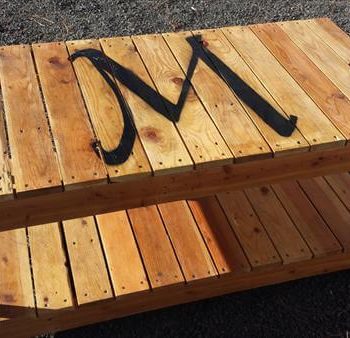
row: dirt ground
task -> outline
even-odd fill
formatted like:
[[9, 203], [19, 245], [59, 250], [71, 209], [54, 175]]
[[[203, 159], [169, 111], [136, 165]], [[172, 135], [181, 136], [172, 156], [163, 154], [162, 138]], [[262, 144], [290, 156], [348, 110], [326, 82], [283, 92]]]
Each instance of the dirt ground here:
[[[350, 270], [327, 275], [239, 293], [143, 314], [55, 334], [59, 338], [100, 337], [278, 337], [348, 337], [350, 329]], [[165, 1], [161, 0], [131, 1], [97, 0], [93, 1], [55, 0], [30, 1], [26, 0], [0, 0], [0, 44], [5, 44], [85, 38], [202, 28], [283, 20], [326, 16], [331, 18], [346, 31], [350, 33], [350, 1], [317, 1], [245, 0], [233, 1], [225, 0]]]

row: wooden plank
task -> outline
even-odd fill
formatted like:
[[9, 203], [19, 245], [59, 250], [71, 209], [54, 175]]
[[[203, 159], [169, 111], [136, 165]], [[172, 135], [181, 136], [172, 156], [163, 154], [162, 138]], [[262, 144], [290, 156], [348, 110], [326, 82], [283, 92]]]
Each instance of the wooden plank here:
[[0, 233], [0, 292], [0, 322], [6, 318], [27, 317], [25, 316], [36, 317], [35, 311], [34, 294], [32, 284], [30, 268], [26, 232], [26, 228], [14, 230]]
[[306, 20], [304, 21], [308, 27], [309, 27], [321, 38], [323, 42], [327, 43], [342, 59], [350, 65], [350, 40], [349, 35], [328, 18], [317, 18], [319, 19]]
[[336, 193], [341, 200], [350, 211], [350, 176], [348, 172], [344, 173], [338, 174], [328, 175], [324, 177], [329, 184]]
[[37, 80], [34, 66], [31, 54], [31, 48], [27, 45], [19, 45], [15, 46], [1, 47], [0, 52], [0, 79], [3, 96], [4, 106], [9, 140], [11, 147], [11, 155], [12, 173], [15, 179], [16, 192], [19, 194], [33, 190], [43, 189], [50, 190], [61, 190], [61, 180], [56, 157], [53, 148], [48, 126]]
[[248, 258], [252, 268], [265, 267], [281, 263], [281, 260], [266, 231], [259, 220], [245, 195], [242, 191], [237, 191], [233, 192], [219, 193], [218, 199], [230, 223]]
[[315, 257], [333, 254], [334, 253], [339, 253], [343, 250], [341, 246], [322, 218], [302, 190], [296, 181], [286, 181], [272, 186], [276, 194], [301, 234]]
[[189, 200], [188, 203], [198, 226], [209, 250], [220, 275], [223, 276], [229, 273], [238, 274], [249, 271], [251, 270], [250, 265], [236, 237], [233, 232], [231, 227], [227, 220], [226, 216], [223, 211], [215, 196], [211, 196], [193, 200]]
[[175, 256], [172, 246], [168, 237], [156, 206], [151, 206], [127, 210], [145, 266], [148, 276], [152, 288], [157, 288], [163, 286], [169, 286], [180, 285], [184, 283], [184, 280], [178, 263]]
[[314, 31], [310, 29], [306, 23], [302, 23], [298, 22], [293, 22], [279, 23], [279, 25], [289, 36], [293, 41], [315, 64], [343, 93], [345, 95], [350, 99], [350, 80], [349, 65], [337, 55], [335, 51], [330, 48]]
[[103, 163], [99, 157], [95, 152], [92, 145], [95, 139], [88, 117], [73, 68], [67, 56], [69, 56], [64, 43], [59, 43], [33, 44], [33, 50], [35, 59], [44, 97], [57, 151], [63, 181], [66, 189], [76, 188], [83, 185], [106, 181], [106, 172]]
[[113, 293], [111, 288], [104, 258], [96, 227], [95, 221], [93, 217], [70, 220], [63, 222], [64, 231], [69, 257], [70, 265], [73, 277], [75, 289], [78, 305], [99, 301], [113, 297]]
[[311, 150], [320, 149], [332, 149], [343, 146], [345, 142], [344, 138], [334, 125], [328, 119], [311, 99], [299, 86], [256, 36], [248, 27], [231, 27], [222, 29], [225, 35], [248, 64], [280, 106], [289, 115], [293, 115], [298, 117], [297, 125], [302, 134], [311, 146]]
[[[123, 133], [124, 123], [122, 114], [122, 110], [115, 94], [104, 78], [87, 58], [76, 58], [73, 64], [86, 104], [95, 131], [103, 149], [111, 153], [119, 145]], [[106, 165], [107, 172], [112, 181], [118, 181], [130, 178], [146, 176], [151, 174], [151, 169], [146, 155], [143, 149], [137, 133], [132, 148], [132, 152], [124, 163], [116, 165]], [[70, 56], [78, 51], [91, 48], [100, 51], [102, 51], [98, 40], [78, 40], [66, 42]], [[113, 160], [118, 161], [119, 157]]]
[[290, 39], [286, 33], [277, 25], [273, 24], [251, 26], [251, 28], [254, 32], [276, 58], [314, 101], [348, 140], [350, 136], [350, 101], [320, 70]]
[[343, 247], [346, 252], [349, 250], [350, 244], [350, 214], [349, 212], [326, 181], [321, 177], [316, 178], [299, 180], [301, 186], [318, 211]]
[[[146, 35], [142, 36], [134, 36], [133, 40], [160, 94], [166, 99], [165, 104], [168, 110], [172, 115], [178, 129], [192, 157], [196, 167], [221, 165], [233, 162], [233, 156], [193, 89], [161, 35]], [[183, 92], [185, 87], [188, 91], [185, 98]]]
[[180, 264], [186, 281], [191, 282], [197, 280], [201, 280], [212, 277], [216, 277], [216, 270], [206, 246], [194, 220], [186, 201], [176, 201], [174, 202], [159, 204], [158, 206], [160, 213], [174, 248], [175, 252]]
[[[188, 171], [193, 169], [193, 163], [187, 150], [181, 138], [176, 129], [171, 117], [165, 110], [165, 106], [158, 95], [153, 83], [130, 37], [104, 39], [100, 40], [101, 45], [105, 54], [115, 62], [118, 70], [116, 81], [120, 87], [122, 93], [130, 107], [133, 114], [133, 118], [140, 138], [150, 162], [155, 175], [168, 173]], [[144, 100], [149, 100], [149, 104]]]
[[240, 101], [266, 140], [273, 151], [275, 156], [285, 155], [295, 152], [307, 151], [310, 146], [297, 129], [290, 135], [286, 138], [286, 133], [290, 133], [291, 125], [289, 118], [265, 88], [224, 35], [220, 29], [214, 30], [202, 30], [193, 32], [196, 37], [201, 43], [210, 58], [222, 75], [236, 89], [239, 94]]
[[[191, 45], [186, 39], [193, 39], [192, 32], [182, 32], [180, 33], [169, 33], [162, 35], [165, 39], [184, 72], [189, 73], [190, 80], [196, 92], [206, 108], [225, 140], [235, 157], [237, 161], [245, 161], [272, 156], [271, 150], [242, 106], [235, 95], [220, 76], [213, 70], [213, 66], [200, 47], [197, 43]], [[199, 57], [194, 70], [191, 61], [191, 57]]]
[[111, 278], [116, 296], [126, 295], [149, 290], [149, 287], [146, 275], [130, 224], [127, 215], [125, 211], [103, 214], [97, 216], [97, 222], [101, 237]]
[[282, 258], [284, 264], [288, 264], [292, 262], [309, 259], [313, 256], [300, 234], [273, 191], [269, 186], [262, 186], [262, 187], [247, 189], [246, 192], [249, 199], [260, 220], [264, 226], [275, 246]]

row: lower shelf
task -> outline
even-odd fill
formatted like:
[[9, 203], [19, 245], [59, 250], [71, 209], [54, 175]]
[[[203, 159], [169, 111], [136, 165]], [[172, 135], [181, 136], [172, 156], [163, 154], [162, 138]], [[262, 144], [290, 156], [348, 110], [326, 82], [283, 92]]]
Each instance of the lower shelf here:
[[181, 201], [79, 219], [9, 231], [0, 233], [0, 323], [1, 337], [25, 337], [45, 332], [62, 330], [163, 307], [318, 274], [350, 268], [350, 174], [343, 174], [283, 183], [221, 194], [196, 200]]

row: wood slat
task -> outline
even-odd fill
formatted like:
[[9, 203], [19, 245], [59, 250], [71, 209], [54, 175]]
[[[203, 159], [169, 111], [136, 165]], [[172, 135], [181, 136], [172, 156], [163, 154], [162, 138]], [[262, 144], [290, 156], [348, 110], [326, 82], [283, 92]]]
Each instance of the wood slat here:
[[289, 115], [294, 115], [298, 117], [297, 125], [303, 136], [310, 144], [312, 149], [331, 149], [343, 146], [345, 142], [344, 138], [335, 126], [328, 119], [311, 99], [299, 86], [256, 36], [248, 27], [230, 27], [222, 29], [225, 35], [248, 64], [280, 106]]
[[281, 264], [281, 260], [277, 252], [266, 231], [259, 220], [245, 195], [242, 191], [235, 191], [233, 192], [222, 193], [218, 195], [218, 199], [233, 229], [247, 256], [252, 267], [254, 268], [271, 266], [277, 264]]
[[12, 173], [15, 179], [16, 192], [19, 194], [30, 191], [44, 189], [61, 191], [61, 180], [56, 157], [54, 152], [36, 75], [31, 53], [31, 48], [27, 45], [18, 45], [16, 46], [1, 47], [0, 52], [0, 79], [3, 95], [5, 114], [9, 140], [11, 147], [11, 157]]
[[236, 161], [244, 161], [268, 157], [272, 156], [271, 150], [242, 106], [234, 94], [220, 76], [213, 71], [211, 62], [203, 52], [198, 44], [191, 45], [186, 39], [193, 39], [192, 32], [182, 32], [180, 33], [167, 33], [163, 35], [174, 55], [185, 73], [191, 71], [191, 56], [200, 57], [190, 78], [192, 84], [196, 92], [201, 100], [236, 158]]
[[[309, 259], [313, 256], [307, 245], [303, 239], [273, 191], [267, 186], [262, 186], [262, 187], [247, 189], [246, 192], [249, 199], [260, 220], [264, 226], [275, 246], [282, 258], [284, 265], [293, 262]], [[282, 223], [284, 227], [280, 227]]]
[[74, 305], [73, 295], [70, 283], [66, 253], [62, 242], [59, 223], [48, 224], [30, 227], [28, 229], [28, 235], [33, 273], [33, 277], [35, 289], [35, 293], [38, 315], [43, 315], [50, 310], [59, 310], [72, 308]]
[[[161, 35], [146, 35], [142, 36], [134, 36], [133, 40], [160, 94], [166, 99], [165, 104], [169, 113], [172, 115], [178, 129], [197, 167], [208, 166], [221, 165], [233, 162], [233, 156], [193, 89]], [[184, 98], [183, 89], [185, 88], [189, 89], [187, 94]]]
[[169, 286], [180, 285], [184, 283], [184, 279], [178, 263], [175, 256], [172, 246], [168, 237], [156, 206], [151, 206], [128, 210], [128, 213], [145, 266], [152, 288], [157, 288], [163, 286]]
[[214, 277], [217, 275], [216, 270], [208, 251], [195, 222], [186, 201], [177, 201], [158, 205], [159, 210], [168, 233], [173, 245], [178, 259], [187, 282], [191, 282], [197, 280], [202, 280], [210, 277]]
[[111, 287], [101, 246], [99, 239], [95, 222], [93, 217], [84, 218], [64, 221], [63, 225], [69, 257], [70, 265], [73, 277], [75, 289], [78, 305], [99, 301], [113, 297], [113, 293]]
[[251, 27], [254, 32], [262, 41], [285, 68], [321, 109], [348, 140], [350, 136], [350, 101], [320, 70], [290, 39], [286, 33], [278, 26], [273, 24], [266, 24], [264, 25], [258, 25]]
[[149, 286], [142, 262], [127, 215], [125, 211], [103, 214], [97, 216], [97, 222], [109, 270], [115, 293], [117, 297], [149, 290]]
[[336, 193], [341, 200], [350, 211], [350, 176], [348, 172], [347, 172], [345, 173], [330, 175], [325, 176], [325, 179]]
[[214, 196], [210, 196], [194, 200], [189, 200], [188, 203], [198, 226], [214, 261], [218, 271], [221, 276], [224, 276], [229, 273], [238, 274], [250, 271], [251, 269], [250, 265], [236, 237], [233, 232], [231, 227], [227, 220], [226, 216], [223, 211], [217, 200]]
[[[120, 78], [116, 80], [121, 90], [133, 113], [133, 118], [141, 140], [150, 162], [155, 175], [175, 172], [190, 171], [193, 167], [193, 163], [185, 146], [172, 121], [170, 116], [166, 117], [157, 111], [156, 108], [166, 115], [164, 104], [158, 96], [153, 83], [130, 37], [123, 38], [118, 38], [104, 39], [100, 40], [101, 45], [105, 54], [115, 61], [123, 70], [119, 72]], [[132, 90], [123, 85], [120, 80], [132, 87]], [[145, 101], [140, 97], [145, 97], [150, 101], [151, 105]], [[144, 84], [140, 83], [141, 80]]]
[[105, 181], [107, 175], [102, 161], [95, 152], [92, 146], [95, 139], [88, 117], [73, 68], [68, 58], [69, 56], [64, 43], [33, 44], [33, 50], [35, 59], [46, 105], [49, 118], [55, 142], [63, 180], [66, 190], [83, 185]]
[[289, 117], [280, 107], [258, 79], [224, 35], [220, 29], [214, 30], [205, 30], [195, 31], [194, 33], [197, 38], [202, 44], [209, 57], [223, 76], [231, 82], [239, 94], [240, 101], [255, 123], [273, 151], [275, 156], [285, 155], [296, 152], [307, 151], [310, 146], [297, 129], [290, 135], [286, 138], [286, 133], [290, 127]]
[[296, 181], [286, 181], [272, 186], [274, 191], [285, 208], [290, 217], [308, 245], [315, 257], [328, 255], [334, 253], [339, 253], [343, 250], [341, 246], [322, 218], [302, 190]]
[[[96, 134], [103, 148], [107, 151], [112, 151], [119, 145], [123, 131], [124, 125], [121, 107], [113, 91], [99, 72], [87, 58], [81, 57], [73, 61], [73, 64], [92, 122]], [[132, 153], [124, 163], [117, 165], [106, 165], [107, 172], [112, 181], [118, 181], [151, 174], [151, 169], [146, 155], [143, 149], [137, 133], [132, 149]], [[101, 48], [98, 40], [78, 40], [66, 42], [70, 55], [80, 50], [92, 48], [101, 52]]]

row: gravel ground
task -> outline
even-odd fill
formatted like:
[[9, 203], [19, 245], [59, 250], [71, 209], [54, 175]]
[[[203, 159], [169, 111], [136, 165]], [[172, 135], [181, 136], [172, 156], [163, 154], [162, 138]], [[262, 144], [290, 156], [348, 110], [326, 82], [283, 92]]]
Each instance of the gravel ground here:
[[[324, 276], [273, 286], [152, 312], [56, 334], [59, 338], [100, 337], [202, 337], [347, 337], [350, 330], [350, 270]], [[37, 41], [48, 41], [143, 33], [212, 27], [324, 16], [330, 17], [346, 31], [350, 33], [350, 1], [312, 1], [250, 0], [228, 1], [208, 0], [186, 1], [128, 1], [98, 0], [94, 1], [54, 0], [0, 0], [0, 44], [23, 43]]]

